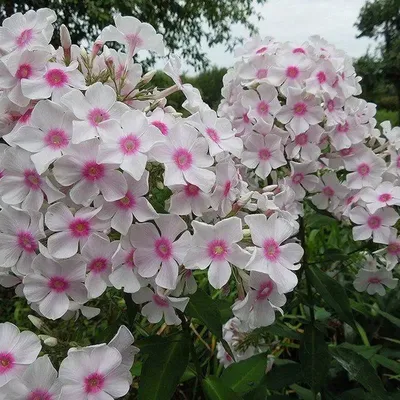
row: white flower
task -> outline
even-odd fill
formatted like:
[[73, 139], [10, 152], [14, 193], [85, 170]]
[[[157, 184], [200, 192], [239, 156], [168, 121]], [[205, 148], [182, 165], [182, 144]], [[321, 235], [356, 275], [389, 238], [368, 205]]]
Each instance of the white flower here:
[[369, 188], [364, 188], [360, 193], [360, 199], [366, 202], [366, 206], [371, 213], [373, 213], [379, 209], [387, 206], [400, 205], [400, 187], [396, 186], [391, 182], [385, 181], [378, 185], [375, 189]]
[[169, 213], [179, 215], [187, 215], [191, 213], [195, 214], [197, 216], [202, 216], [204, 212], [208, 210], [211, 204], [210, 194], [202, 192], [197, 186], [190, 184], [186, 184], [185, 186], [181, 185], [176, 186], [171, 188], [173, 192], [170, 201]]
[[367, 291], [368, 294], [373, 295], [376, 293], [383, 297], [386, 293], [385, 286], [392, 289], [396, 287], [399, 280], [394, 278], [392, 272], [382, 268], [383, 269], [371, 270], [361, 269], [358, 273], [354, 281], [354, 288], [360, 292]]

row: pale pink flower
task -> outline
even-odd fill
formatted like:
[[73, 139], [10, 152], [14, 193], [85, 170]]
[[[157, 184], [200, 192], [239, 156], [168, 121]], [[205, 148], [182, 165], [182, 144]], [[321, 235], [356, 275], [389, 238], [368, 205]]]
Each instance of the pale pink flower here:
[[77, 119], [73, 121], [73, 128], [72, 143], [76, 144], [99, 136], [106, 135], [112, 126], [112, 122], [119, 121], [124, 112], [129, 111], [129, 106], [117, 101], [116, 94], [112, 87], [97, 82], [89, 86], [84, 94], [79, 90], [71, 90], [61, 98], [61, 102], [70, 109]]
[[3, 394], [7, 395], [6, 399], [15, 400], [58, 400], [61, 390], [61, 385], [57, 378], [57, 372], [47, 355], [37, 358], [32, 364], [30, 364], [23, 374], [17, 378], [12, 379], [7, 385], [2, 388]]
[[314, 125], [309, 128], [306, 132], [301, 133], [297, 135], [291, 135], [293, 141], [290, 141], [286, 146], [286, 153], [289, 158], [299, 158], [304, 161], [308, 162], [312, 161], [316, 161], [319, 157], [321, 153], [321, 149], [318, 145], [320, 142], [321, 137], [325, 130], [318, 125]]
[[353, 284], [355, 289], [359, 292], [367, 291], [367, 293], [371, 295], [378, 294], [383, 297], [386, 293], [385, 286], [393, 290], [397, 285], [399, 279], [393, 278], [392, 272], [383, 268], [374, 270], [362, 269], [358, 272]]
[[29, 125], [24, 125], [11, 134], [5, 136], [4, 139], [12, 145], [17, 145], [32, 154], [31, 159], [35, 166], [39, 174], [41, 174], [46, 171], [51, 163], [60, 158], [69, 144], [72, 134], [72, 116], [57, 104], [48, 100], [43, 100], [36, 104], [34, 108], [31, 116]]
[[268, 36], [263, 38], [256, 34], [248, 41], [241, 47], [235, 48], [235, 57], [248, 56], [260, 56], [266, 54], [274, 54], [276, 51], [279, 44], [275, 41], [273, 37]]
[[143, 277], [148, 278], [155, 276], [155, 281], [157, 285], [166, 289], [175, 289], [177, 282], [179, 265], [182, 264], [184, 257], [190, 246], [191, 240], [190, 232], [186, 231], [187, 227], [186, 223], [178, 216], [174, 215], [160, 215], [155, 224], [149, 223], [134, 224], [131, 229], [130, 238], [131, 242], [136, 249], [134, 256], [134, 263], [138, 269], [138, 273]]
[[323, 94], [324, 106], [327, 126], [334, 126], [344, 123], [346, 118], [346, 114], [343, 109], [345, 101], [340, 97], [331, 97], [327, 94]]
[[45, 72], [44, 75], [36, 79], [25, 79], [21, 81], [21, 86], [23, 95], [30, 99], [46, 99], [51, 96], [53, 101], [59, 102], [61, 97], [73, 88], [80, 89], [85, 89], [85, 79], [81, 72], [78, 69], [78, 63], [74, 61], [69, 65], [67, 66], [54, 62], [49, 63]]
[[45, 221], [46, 225], [51, 231], [56, 232], [48, 238], [47, 244], [50, 255], [56, 258], [67, 258], [71, 257], [77, 253], [79, 245], [82, 247], [93, 232], [101, 232], [109, 226], [109, 221], [100, 221], [95, 217], [101, 210], [89, 207], [80, 209], [73, 215], [70, 209], [64, 203], [56, 203], [49, 207], [45, 216]]
[[187, 269], [205, 269], [209, 267], [208, 274], [208, 279], [211, 285], [216, 289], [220, 289], [228, 282], [231, 275], [231, 268], [230, 263], [239, 268], [244, 268], [250, 258], [250, 254], [241, 248], [237, 243], [243, 239], [242, 224], [240, 219], [236, 217], [232, 217], [227, 219], [220, 221], [214, 225], [209, 225], [202, 222], [194, 221], [192, 223], [194, 233], [191, 246], [186, 255], [183, 262]]
[[276, 89], [272, 86], [266, 83], [263, 83], [257, 87], [257, 90], [253, 90], [251, 89], [244, 92], [241, 98], [241, 102], [244, 107], [249, 109], [248, 117], [253, 118], [257, 120], [262, 120], [272, 125], [275, 116], [280, 111], [281, 107], [280, 103], [277, 97], [278, 93]]
[[249, 287], [249, 291], [244, 299], [235, 303], [232, 309], [234, 315], [248, 324], [251, 329], [268, 326], [274, 323], [276, 310], [282, 312], [281, 308], [286, 302], [286, 298], [284, 294], [280, 294], [274, 281], [266, 274], [255, 271], [250, 271]]
[[64, 197], [64, 194], [57, 190], [48, 178], [39, 174], [36, 169], [30, 158], [30, 153], [18, 147], [13, 148], [9, 147], [5, 152], [1, 161], [1, 165], [4, 169], [3, 176], [0, 180], [0, 195], [3, 202], [14, 206], [19, 205], [22, 209], [38, 211], [42, 205], [45, 197], [47, 203], [51, 203]]
[[309, 78], [306, 79], [305, 82], [307, 92], [315, 95], [319, 95], [327, 93], [330, 97], [334, 98], [337, 93], [333, 86], [336, 80], [337, 76], [334, 66], [330, 60], [325, 59], [317, 63], [315, 67], [311, 73]]
[[400, 146], [400, 127], [393, 127], [392, 129], [391, 122], [389, 121], [385, 121], [380, 124], [382, 128], [382, 133], [395, 148], [397, 150], [399, 150]]
[[169, 113], [164, 111], [164, 109], [157, 107], [147, 118], [149, 122], [149, 123], [157, 128], [163, 136], [167, 136], [169, 132], [173, 129], [176, 124], [176, 121], [174, 117]]
[[2, 392], [4, 389], [4, 385], [14, 378], [20, 377], [26, 371], [27, 367], [35, 361], [41, 349], [40, 339], [34, 333], [27, 331], [22, 332], [12, 323], [6, 322], [4, 323], [0, 323], [0, 386]]
[[328, 172], [321, 177], [321, 183], [320, 192], [314, 195], [311, 200], [319, 209], [326, 209], [329, 207], [330, 210], [335, 210], [341, 201], [345, 198], [349, 191], [347, 188], [340, 183], [335, 173], [333, 172]]
[[89, 348], [85, 348], [74, 351], [70, 351], [67, 358], [62, 361], [59, 372], [59, 379], [63, 385], [61, 395], [59, 400], [108, 400], [122, 397], [129, 392], [131, 376], [128, 366], [122, 364], [122, 355], [116, 348], [104, 344]]
[[106, 236], [101, 236], [95, 233], [90, 236], [84, 246], [82, 247], [81, 254], [86, 264], [86, 268], [88, 273], [85, 280], [85, 285], [87, 289], [89, 298], [96, 298], [103, 294], [107, 287], [108, 286], [112, 286], [109, 280], [109, 276], [112, 270], [112, 258], [119, 246], [119, 242], [117, 241], [110, 242], [110, 239]]
[[23, 291], [24, 295], [29, 302], [38, 303], [39, 310], [45, 317], [53, 320], [61, 318], [68, 310], [71, 298], [76, 302], [82, 304], [87, 301], [87, 291], [84, 284], [85, 279], [86, 267], [85, 261], [78, 255], [71, 257], [67, 260], [56, 261], [40, 254], [35, 257], [32, 263], [33, 273], [28, 274], [23, 281]]
[[240, 66], [238, 73], [241, 78], [249, 81], [253, 81], [268, 82], [268, 72], [270, 68], [274, 65], [274, 59], [271, 55], [267, 54], [263, 54], [251, 58]]
[[286, 104], [281, 109], [276, 116], [279, 121], [285, 124], [289, 124], [290, 127], [296, 135], [300, 134], [308, 130], [311, 125], [315, 125], [319, 123], [323, 120], [324, 113], [322, 108], [315, 97], [300, 89], [289, 88]]
[[43, 217], [41, 213], [31, 211], [27, 212], [9, 207], [5, 207], [0, 213], [0, 265], [7, 268], [14, 267], [19, 274], [26, 275], [31, 269], [31, 263], [39, 248], [39, 240], [45, 238], [43, 226]]
[[121, 169], [129, 173], [134, 179], [139, 180], [142, 176], [144, 172], [148, 158], [147, 153], [156, 145], [164, 142], [164, 139], [155, 126], [150, 125], [143, 113], [137, 110], [130, 110], [122, 115], [120, 122], [122, 127], [114, 122], [110, 123], [105, 122], [105, 128], [101, 133], [102, 142], [99, 147], [97, 161], [103, 163], [118, 164]]
[[197, 216], [202, 216], [204, 212], [208, 210], [211, 205], [211, 201], [210, 194], [205, 193], [196, 186], [191, 184], [184, 185], [180, 185], [171, 188], [173, 192], [172, 196], [170, 198], [170, 202], [169, 213], [179, 215], [187, 215], [191, 213], [195, 214]]
[[157, 145], [150, 151], [155, 160], [164, 164], [165, 168], [164, 183], [166, 186], [183, 185], [190, 183], [198, 187], [205, 192], [209, 192], [215, 183], [215, 174], [205, 168], [212, 166], [214, 159], [208, 154], [208, 146], [207, 142], [203, 137], [199, 137], [196, 129], [186, 124], [180, 123], [167, 135], [165, 143]]
[[77, 204], [89, 205], [100, 192], [104, 197], [106, 201], [113, 201], [118, 200], [124, 197], [127, 191], [127, 184], [125, 179], [121, 172], [116, 170], [119, 165], [99, 162], [97, 160], [99, 152], [99, 142], [96, 138], [78, 144], [72, 145], [64, 151], [64, 155], [54, 163], [53, 173], [55, 178], [62, 186], [69, 186], [73, 185], [69, 192], [70, 199]]
[[181, 323], [181, 319], [177, 316], [175, 308], [183, 313], [189, 301], [188, 297], [177, 298], [165, 295], [164, 291], [159, 288], [155, 291], [154, 291], [147, 287], [143, 287], [137, 292], [131, 295], [133, 300], [136, 304], [148, 303], [141, 308], [141, 314], [146, 317], [149, 322], [153, 324], [160, 322], [164, 318], [165, 323], [168, 325], [178, 325]]
[[129, 369], [131, 368], [134, 362], [134, 357], [139, 351], [138, 347], [133, 346], [134, 338], [132, 334], [126, 326], [122, 325], [118, 330], [117, 334], [114, 336], [108, 344], [108, 346], [116, 348], [120, 353], [122, 357], [121, 365], [125, 366]]
[[374, 189], [370, 188], [364, 188], [360, 193], [360, 199], [366, 202], [366, 206], [371, 213], [373, 213], [379, 209], [387, 206], [400, 205], [400, 187], [395, 185], [391, 182], [385, 181], [380, 184]]
[[391, 149], [389, 150], [390, 160], [390, 164], [388, 165], [387, 172], [388, 172], [397, 176], [400, 176], [400, 152], [393, 149]]
[[242, 155], [242, 163], [250, 168], [255, 168], [255, 173], [264, 180], [270, 174], [272, 170], [281, 167], [287, 163], [282, 150], [281, 138], [272, 134], [264, 136], [254, 133], [249, 136], [249, 137], [245, 143], [245, 150]]
[[399, 262], [400, 256], [400, 239], [397, 235], [397, 230], [392, 228], [390, 231], [387, 248], [383, 249], [378, 252], [384, 252], [386, 259], [386, 267], [388, 270], [392, 270]]
[[398, 220], [400, 218], [398, 214], [394, 209], [386, 207], [387, 208], [379, 209], [374, 213], [370, 213], [362, 207], [356, 206], [349, 212], [350, 220], [358, 226], [353, 227], [353, 236], [354, 240], [368, 240], [372, 235], [373, 242], [377, 243], [388, 244], [390, 235], [390, 227], [394, 225]]
[[124, 172], [124, 176], [128, 185], [128, 189], [124, 197], [113, 202], [106, 202], [103, 197], [100, 196], [95, 199], [95, 206], [101, 208], [98, 218], [102, 220], [111, 220], [111, 227], [125, 236], [133, 222], [133, 218], [140, 222], [157, 219], [158, 215], [154, 208], [144, 196], [148, 193], [149, 188], [148, 183], [149, 173], [146, 169], [139, 181], [134, 180], [131, 176]]
[[303, 163], [297, 163], [290, 161], [291, 172], [290, 177], [286, 178], [285, 179], [286, 184], [291, 187], [294, 191], [296, 195], [296, 200], [301, 200], [306, 196], [306, 191], [310, 192], [315, 191], [316, 187], [319, 183], [319, 178], [312, 174], [317, 171], [318, 167], [315, 162]]
[[184, 269], [182, 273], [179, 275], [178, 282], [176, 289], [171, 293], [174, 296], [178, 297], [182, 295], [186, 295], [195, 293], [197, 289], [197, 283], [192, 270], [186, 269]]
[[253, 244], [256, 246], [251, 258], [246, 266], [246, 270], [262, 272], [269, 275], [272, 280], [276, 283], [279, 293], [285, 293], [292, 290], [297, 284], [298, 280], [296, 274], [291, 271], [296, 270], [300, 268], [299, 263], [303, 255], [304, 251], [300, 245], [295, 243], [287, 243], [282, 245], [283, 242], [293, 235], [294, 231], [289, 222], [275, 214], [268, 218], [264, 214], [252, 215], [246, 215], [245, 220], [250, 229]]
[[329, 132], [329, 136], [332, 143], [336, 150], [339, 150], [351, 147], [354, 143], [355, 144], [362, 142], [366, 135], [366, 130], [365, 126], [360, 124], [355, 117], [349, 116], [342, 122], [337, 124], [334, 129]]

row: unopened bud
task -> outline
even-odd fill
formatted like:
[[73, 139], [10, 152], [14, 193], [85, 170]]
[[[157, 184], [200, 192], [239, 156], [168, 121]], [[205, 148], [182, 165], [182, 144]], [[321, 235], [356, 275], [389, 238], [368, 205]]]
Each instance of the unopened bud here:
[[160, 181], [156, 183], [156, 187], [161, 190], [165, 189], [164, 188], [164, 186], [163, 182]]
[[156, 74], [157, 70], [152, 70], [143, 75], [142, 80], [141, 78], [142, 83], [146, 84], [151, 81], [155, 74]]
[[47, 346], [51, 347], [55, 347], [58, 343], [57, 339], [53, 337], [49, 337], [42, 342]]
[[28, 318], [35, 327], [40, 330], [41, 329], [43, 328], [45, 324], [44, 323], [42, 320], [37, 317], [32, 315], [28, 315]]
[[251, 199], [254, 192], [253, 191], [249, 191], [249, 192], [241, 196], [237, 202], [238, 206], [242, 207], [246, 205]]
[[70, 49], [70, 48], [72, 44], [70, 34], [68, 29], [63, 23], [60, 27], [60, 36], [61, 46], [62, 46], [64, 50]]
[[96, 40], [93, 46], [91, 55], [92, 55], [93, 59], [96, 56], [103, 46], [105, 44], [102, 41]]

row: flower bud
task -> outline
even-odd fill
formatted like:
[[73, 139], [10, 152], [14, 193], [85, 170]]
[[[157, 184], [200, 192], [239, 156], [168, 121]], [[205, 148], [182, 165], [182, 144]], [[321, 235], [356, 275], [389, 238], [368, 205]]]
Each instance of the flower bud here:
[[105, 44], [102, 41], [96, 40], [94, 44], [92, 49], [91, 56], [94, 58], [98, 53], [103, 46]]
[[53, 337], [49, 337], [43, 341], [44, 344], [50, 347], [55, 347], [58, 343], [57, 339]]
[[32, 315], [28, 315], [28, 318], [35, 327], [40, 330], [41, 329], [43, 328], [45, 324], [44, 323], [42, 320], [37, 317]]
[[141, 80], [143, 84], [146, 84], [150, 82], [154, 76], [156, 74], [157, 70], [152, 70], [143, 75], [143, 76]]
[[62, 46], [64, 50], [70, 49], [70, 48], [72, 44], [70, 34], [68, 29], [63, 23], [60, 27], [60, 36], [61, 46]]

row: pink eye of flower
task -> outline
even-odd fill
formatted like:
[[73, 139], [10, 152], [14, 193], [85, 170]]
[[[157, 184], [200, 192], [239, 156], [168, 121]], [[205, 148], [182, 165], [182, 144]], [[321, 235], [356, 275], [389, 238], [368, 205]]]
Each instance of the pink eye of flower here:
[[104, 177], [105, 173], [105, 169], [103, 165], [98, 163], [94, 161], [91, 161], [86, 163], [83, 167], [82, 172], [82, 176], [87, 180], [93, 182]]
[[15, 76], [16, 76], [16, 78], [20, 80], [23, 79], [29, 79], [29, 78], [32, 74], [32, 67], [28, 64], [21, 64], [18, 69]]
[[302, 182], [304, 178], [304, 174], [299, 172], [300, 173], [295, 173], [292, 177], [292, 182], [295, 184], [300, 184]]
[[324, 187], [322, 191], [324, 195], [328, 196], [326, 197], [330, 197], [334, 196], [335, 192], [331, 187], [327, 186], [325, 187]]
[[295, 54], [299, 53], [303, 54], [306, 54], [305, 50], [303, 48], [299, 47], [294, 49], [293, 48], [292, 53]]
[[259, 288], [257, 292], [257, 300], [264, 300], [270, 296], [274, 288], [273, 282], [270, 280], [266, 282], [264, 282], [262, 283]]
[[227, 254], [228, 252], [228, 247], [227, 243], [223, 240], [217, 239], [215, 239], [208, 244], [208, 253], [209, 257], [213, 260], [223, 260]]
[[49, 86], [56, 88], [60, 88], [64, 86], [68, 83], [68, 77], [66, 73], [60, 69], [51, 69], [45, 74], [45, 78]]
[[140, 139], [134, 135], [130, 134], [120, 139], [120, 147], [122, 152], [126, 155], [131, 155], [137, 153], [139, 148], [140, 148]]
[[30, 393], [27, 399], [28, 400], [53, 400], [53, 396], [47, 391], [41, 389], [37, 389]]
[[187, 197], [197, 197], [200, 191], [200, 189], [196, 186], [191, 184], [187, 184], [184, 189], [185, 193]]
[[264, 254], [265, 258], [270, 261], [275, 261], [277, 260], [279, 256], [281, 251], [280, 250], [279, 244], [273, 239], [266, 239], [264, 242], [263, 246]]
[[115, 202], [118, 208], [126, 210], [135, 208], [136, 202], [134, 195], [130, 192], [127, 192], [125, 196]]
[[259, 79], [263, 79], [267, 77], [268, 75], [268, 70], [264, 68], [260, 69], [256, 72], [256, 77]]
[[125, 265], [132, 269], [135, 267], [134, 261], [134, 257], [135, 249], [131, 249], [127, 255], [126, 254], [125, 261]]
[[102, 257], [100, 257], [91, 261], [88, 267], [88, 270], [93, 272], [96, 273], [100, 273], [106, 270], [107, 270], [108, 266], [109, 263], [107, 259]]
[[364, 177], [368, 175], [369, 175], [371, 169], [369, 165], [365, 163], [361, 163], [357, 168], [357, 171], [360, 176]]
[[327, 108], [329, 112], [332, 112], [334, 110], [335, 106], [335, 104], [333, 100], [329, 100], [327, 103]]
[[381, 279], [377, 277], [370, 277], [368, 280], [369, 283], [373, 284], [377, 284], [381, 283]]
[[370, 229], [374, 230], [380, 228], [382, 221], [380, 217], [376, 216], [370, 216], [367, 221], [367, 223]]
[[69, 282], [63, 277], [59, 276], [55, 276], [51, 277], [48, 283], [48, 287], [53, 291], [57, 293], [62, 293], [66, 291], [70, 286]]
[[327, 77], [325, 73], [322, 71], [321, 71], [317, 73], [317, 78], [320, 84], [322, 84], [326, 82], [327, 81]]
[[256, 51], [256, 54], [260, 54], [265, 53], [268, 49], [268, 47], [264, 46], [260, 48]]
[[23, 31], [20, 34], [16, 39], [16, 43], [19, 48], [22, 48], [28, 45], [31, 41], [33, 37], [33, 30], [31, 29], [27, 29]]
[[89, 375], [85, 378], [84, 382], [85, 388], [85, 392], [88, 394], [95, 394], [101, 391], [102, 391], [103, 387], [104, 387], [105, 379], [103, 375], [99, 373], [96, 372]]
[[40, 190], [40, 185], [41, 187], [42, 180], [39, 174], [34, 170], [25, 170], [24, 173], [24, 182], [30, 189], [35, 190]]
[[157, 239], [154, 244], [155, 252], [158, 257], [163, 260], [168, 260], [171, 258], [172, 254], [172, 243], [166, 238], [162, 237], [158, 239]]
[[87, 237], [90, 233], [91, 230], [89, 221], [80, 218], [76, 218], [70, 223], [69, 227], [71, 234], [75, 237], [81, 238], [82, 237]]
[[61, 149], [67, 147], [69, 143], [69, 140], [67, 135], [66, 132], [61, 129], [51, 129], [46, 135], [44, 139], [45, 144], [53, 149]]
[[143, 45], [143, 39], [137, 34], [127, 34], [129, 35], [125, 35], [125, 37], [130, 47], [133, 49], [142, 45]]
[[99, 126], [100, 123], [109, 119], [110, 117], [109, 113], [105, 109], [95, 108], [90, 111], [88, 115], [88, 119], [91, 125], [95, 127]]
[[301, 133], [295, 137], [295, 144], [301, 146], [303, 146], [307, 144], [308, 142], [308, 135], [305, 133]]
[[378, 200], [381, 202], [383, 202], [385, 203], [391, 200], [392, 199], [392, 195], [389, 193], [384, 193], [382, 194], [378, 197]]
[[217, 131], [215, 129], [211, 128], [207, 128], [206, 131], [206, 132], [209, 137], [213, 142], [218, 143], [220, 140], [220, 138]]
[[166, 124], [161, 121], [153, 121], [151, 124], [159, 129], [161, 133], [165, 136], [167, 136], [169, 131], [168, 126]]
[[307, 110], [307, 104], [303, 102], [299, 102], [295, 104], [293, 110], [295, 115], [300, 116], [302, 116], [306, 114]]
[[4, 374], [13, 368], [14, 364], [15, 361], [13, 356], [9, 353], [0, 353], [0, 376]]
[[258, 114], [262, 115], [263, 116], [267, 115], [269, 112], [269, 105], [268, 103], [264, 101], [260, 101], [257, 106], [257, 110]]
[[286, 71], [286, 76], [289, 78], [293, 79], [297, 78], [300, 72], [298, 67], [294, 66], [289, 66]]
[[18, 233], [17, 237], [17, 241], [18, 245], [21, 249], [27, 253], [33, 253], [38, 249], [38, 245], [37, 242], [31, 233], [23, 231]]
[[159, 306], [160, 307], [164, 308], [168, 308], [169, 307], [169, 303], [168, 299], [164, 297], [157, 294], [154, 294], [152, 297], [155, 304]]
[[186, 149], [182, 148], [176, 150], [173, 156], [173, 161], [174, 159], [175, 164], [179, 169], [183, 171], [189, 169], [193, 163], [193, 159], [192, 154]]
[[336, 131], [339, 133], [348, 133], [349, 131], [349, 124], [347, 121], [343, 124], [338, 124], [336, 128]]
[[264, 149], [260, 149], [258, 153], [258, 156], [260, 160], [265, 161], [269, 160], [271, 156], [271, 152], [266, 148], [262, 148]]
[[390, 243], [387, 247], [387, 252], [392, 255], [399, 255], [400, 253], [400, 243], [394, 242], [392, 243]]

